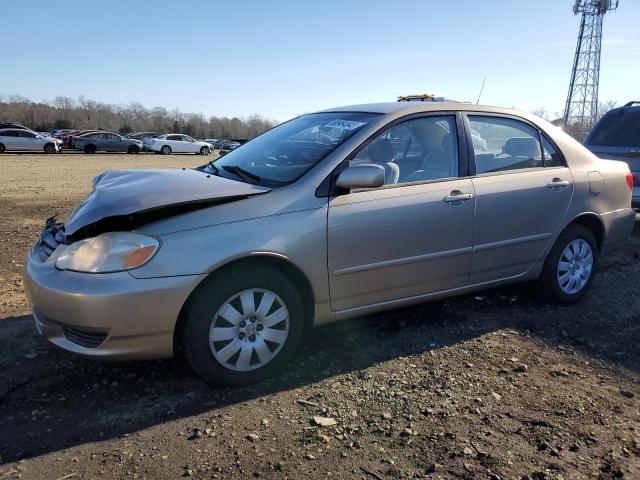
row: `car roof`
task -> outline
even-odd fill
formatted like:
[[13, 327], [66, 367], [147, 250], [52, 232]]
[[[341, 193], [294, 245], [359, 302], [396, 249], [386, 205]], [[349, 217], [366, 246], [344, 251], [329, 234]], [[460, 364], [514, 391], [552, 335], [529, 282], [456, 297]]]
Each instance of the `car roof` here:
[[315, 113], [338, 112], [361, 112], [365, 113], [396, 114], [405, 114], [436, 111], [467, 111], [495, 113], [514, 114], [522, 116], [523, 112], [507, 108], [459, 102], [433, 102], [411, 101], [403, 101], [401, 102], [393, 102], [362, 104], [352, 105], [322, 110]]

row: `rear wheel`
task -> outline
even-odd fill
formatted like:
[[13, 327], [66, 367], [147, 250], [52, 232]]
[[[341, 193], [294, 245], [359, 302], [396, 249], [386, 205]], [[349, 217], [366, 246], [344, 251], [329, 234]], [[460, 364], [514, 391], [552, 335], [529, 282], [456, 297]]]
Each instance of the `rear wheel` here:
[[204, 146], [200, 149], [200, 154], [203, 155], [209, 155], [210, 153], [210, 149], [208, 147]]
[[56, 149], [54, 144], [50, 143], [49, 143], [45, 145], [44, 149], [45, 153], [49, 154], [53, 154], [56, 153]]
[[172, 150], [170, 146], [166, 145], [161, 148], [161, 153], [165, 155], [167, 155], [171, 154]]
[[272, 268], [244, 266], [224, 271], [224, 278], [219, 274], [209, 278], [190, 299], [185, 309], [184, 323], [181, 334], [184, 354], [196, 373], [209, 382], [214, 384], [241, 386], [261, 381], [271, 376], [284, 367], [301, 341], [304, 325], [304, 311], [302, 301], [295, 285], [284, 275]]
[[84, 149], [84, 152], [87, 154], [94, 154], [96, 151], [96, 146], [94, 145], [86, 145]]
[[566, 228], [564, 232], [558, 237], [547, 258], [541, 274], [538, 280], [538, 287], [544, 299], [549, 303], [562, 304], [571, 304], [581, 299], [586, 293], [592, 282], [595, 275], [595, 267], [598, 256], [598, 246], [593, 232], [582, 225], [573, 224]]

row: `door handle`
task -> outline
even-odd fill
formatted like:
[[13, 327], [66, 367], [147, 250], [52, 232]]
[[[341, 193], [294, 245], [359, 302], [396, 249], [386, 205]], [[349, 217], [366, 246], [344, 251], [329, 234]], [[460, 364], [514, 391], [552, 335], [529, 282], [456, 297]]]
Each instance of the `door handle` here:
[[473, 194], [469, 193], [464, 193], [457, 191], [452, 191], [451, 194], [443, 198], [443, 201], [447, 203], [458, 203], [460, 202], [469, 200], [473, 198]]
[[558, 178], [554, 178], [551, 182], [547, 184], [547, 188], [552, 188], [550, 189], [568, 187], [570, 184], [570, 182], [566, 180], [561, 180]]

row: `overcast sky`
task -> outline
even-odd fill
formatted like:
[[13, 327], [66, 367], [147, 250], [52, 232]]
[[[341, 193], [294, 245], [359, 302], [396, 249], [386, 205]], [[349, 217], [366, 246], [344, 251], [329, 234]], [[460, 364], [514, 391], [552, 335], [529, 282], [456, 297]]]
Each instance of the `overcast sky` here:
[[[0, 95], [19, 94], [37, 101], [63, 95], [74, 97], [82, 95], [107, 103], [139, 102], [148, 107], [156, 105], [212, 115], [243, 116], [256, 112], [281, 121], [300, 113], [341, 105], [395, 100], [395, 96], [426, 91], [458, 100], [476, 100], [483, 78], [488, 78], [481, 103], [533, 110], [544, 106], [551, 114], [563, 111], [579, 24], [572, 12], [573, 0], [384, 0], [263, 1], [253, 0], [213, 1], [108, 1], [66, 0], [62, 2], [0, 0], [0, 44], [4, 46], [0, 76]], [[600, 99], [622, 102], [640, 98], [640, 0], [621, 0], [619, 10], [605, 16]]]

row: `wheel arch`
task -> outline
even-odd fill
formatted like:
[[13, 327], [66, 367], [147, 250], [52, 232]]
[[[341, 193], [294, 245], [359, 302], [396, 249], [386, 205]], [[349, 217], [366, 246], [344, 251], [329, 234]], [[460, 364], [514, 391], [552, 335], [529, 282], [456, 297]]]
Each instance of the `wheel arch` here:
[[180, 337], [185, 315], [185, 308], [193, 296], [197, 294], [203, 286], [217, 276], [235, 268], [244, 267], [248, 265], [257, 267], [266, 266], [275, 269], [289, 278], [294, 284], [299, 293], [303, 303], [304, 312], [305, 330], [311, 328], [314, 322], [315, 304], [315, 295], [311, 284], [305, 273], [296, 265], [283, 255], [271, 252], [257, 252], [246, 256], [232, 259], [214, 269], [195, 286], [183, 304], [174, 329], [174, 352], [178, 352], [180, 348]]
[[592, 231], [596, 239], [598, 251], [601, 251], [605, 241], [606, 231], [604, 224], [597, 214], [590, 212], [586, 212], [575, 217], [564, 227], [562, 231], [566, 230], [571, 225], [577, 224], [585, 227]]

